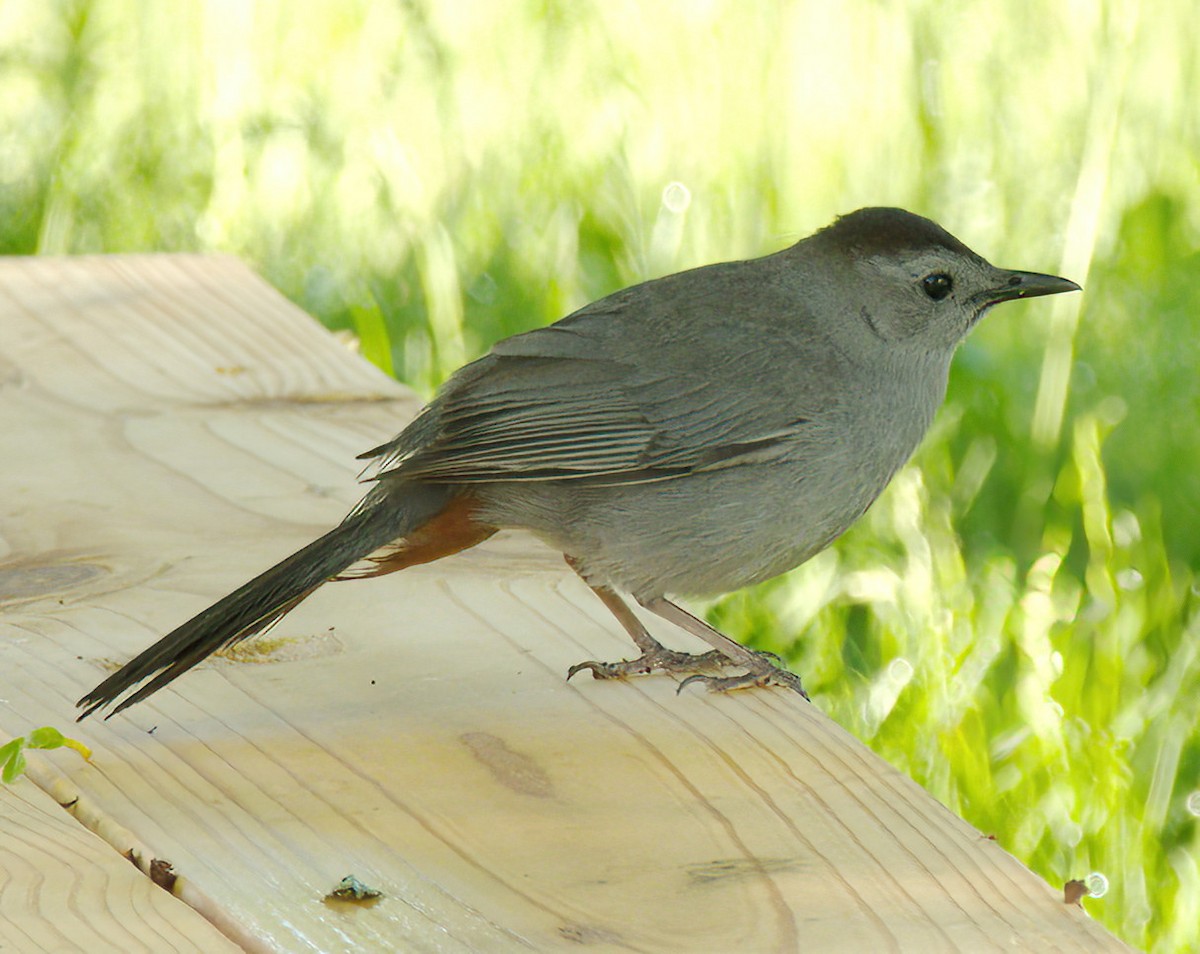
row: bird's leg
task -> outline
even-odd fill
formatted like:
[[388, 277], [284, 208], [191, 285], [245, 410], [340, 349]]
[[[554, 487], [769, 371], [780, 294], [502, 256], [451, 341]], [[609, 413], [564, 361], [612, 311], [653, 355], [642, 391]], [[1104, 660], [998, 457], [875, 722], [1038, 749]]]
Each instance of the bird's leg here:
[[[599, 679], [617, 678], [648, 673], [657, 670], [694, 674], [699, 669], [708, 669], [729, 664], [729, 657], [725, 653], [715, 650], [702, 654], [693, 654], [674, 651], [663, 646], [652, 636], [630, 608], [611, 587], [594, 585], [585, 580], [587, 584], [609, 610], [641, 651], [641, 656], [635, 659], [611, 663], [607, 662], [587, 661], [572, 666], [568, 671], [568, 679], [584, 669], [591, 670], [593, 677]], [[565, 561], [578, 573], [578, 566], [570, 556]]]
[[[689, 675], [678, 688], [695, 681], [702, 681], [711, 689], [722, 691], [756, 685], [785, 685], [805, 695], [798, 677], [770, 661], [783, 662], [774, 654], [748, 650], [677, 606], [664, 599], [643, 601], [641, 605], [710, 643], [715, 648], [701, 655], [667, 649], [652, 636], [625, 601], [611, 587], [591, 584], [584, 577], [584, 581], [610, 611], [643, 654], [636, 659], [614, 662], [585, 661], [570, 667], [567, 679], [586, 668], [598, 679], [619, 678], [649, 673], [656, 670]], [[741, 676], [719, 677], [701, 674], [697, 671], [721, 668], [729, 665], [745, 665], [750, 671]], [[579, 567], [573, 558], [566, 556], [566, 563], [579, 574]]]
[[742, 675], [721, 677], [697, 674], [690, 676], [679, 685], [678, 690], [694, 682], [701, 682], [713, 691], [726, 691], [754, 686], [776, 685], [792, 689], [808, 699], [799, 677], [785, 668], [773, 664], [763, 654], [750, 650], [726, 636], [702, 620], [662, 597], [638, 601], [643, 607], [710, 644], [734, 664], [746, 667], [748, 671]]

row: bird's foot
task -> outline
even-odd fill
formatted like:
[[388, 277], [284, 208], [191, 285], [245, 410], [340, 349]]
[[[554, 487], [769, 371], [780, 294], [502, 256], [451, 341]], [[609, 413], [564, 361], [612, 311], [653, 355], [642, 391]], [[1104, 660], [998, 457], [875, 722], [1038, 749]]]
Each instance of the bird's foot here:
[[677, 673], [694, 673], [698, 670], [718, 668], [732, 664], [730, 660], [721, 652], [714, 650], [701, 654], [679, 652], [659, 646], [634, 659], [614, 662], [584, 661], [569, 668], [567, 680], [582, 670], [590, 670], [595, 679], [610, 679], [647, 674], [656, 670]]
[[[569, 668], [567, 680], [582, 670], [590, 670], [595, 679], [617, 679], [637, 675], [644, 675], [656, 670], [679, 674], [689, 674], [680, 687], [694, 680], [721, 681], [718, 677], [697, 674], [697, 670], [717, 669], [739, 664], [718, 650], [711, 650], [702, 654], [674, 651], [660, 645], [634, 659], [615, 662], [584, 661]], [[765, 669], [782, 672], [799, 682], [797, 678], [769, 662], [768, 657], [782, 664], [780, 657], [773, 653], [757, 652]]]
[[801, 683], [800, 677], [785, 668], [773, 664], [760, 657], [761, 666], [755, 666], [745, 673], [726, 677], [697, 674], [692, 675], [682, 681], [677, 688], [677, 693], [692, 683], [701, 683], [711, 691], [724, 692], [745, 688], [771, 686], [778, 686], [794, 690], [806, 700], [810, 700]]

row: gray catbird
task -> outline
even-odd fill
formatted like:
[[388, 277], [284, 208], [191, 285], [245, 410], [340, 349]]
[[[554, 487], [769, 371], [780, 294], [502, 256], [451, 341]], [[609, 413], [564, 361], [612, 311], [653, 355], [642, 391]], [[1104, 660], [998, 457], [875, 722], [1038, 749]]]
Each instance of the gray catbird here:
[[[712, 594], [763, 581], [800, 564], [829, 545], [865, 511], [917, 446], [944, 396], [953, 351], [990, 306], [1000, 302], [1079, 289], [1063, 277], [997, 269], [934, 223], [900, 209], [860, 209], [783, 251], [759, 259], [701, 267], [621, 290], [547, 327], [507, 339], [451, 377], [430, 404], [395, 439], [364, 454], [373, 488], [340, 525], [173, 630], [83, 697], [84, 717], [153, 675], [109, 714], [145, 698], [217, 650], [268, 628], [329, 579], [379, 575], [434, 560], [479, 543], [500, 528], [527, 528], [561, 551], [634, 640], [642, 654], [633, 661], [579, 663], [600, 679], [662, 669], [688, 673], [723, 662], [746, 670], [735, 676], [691, 675], [716, 690], [773, 684], [803, 692], [798, 678], [668, 601], [666, 594]], [[615, 590], [627, 590], [641, 606], [708, 642], [715, 651], [695, 656], [661, 647]]]

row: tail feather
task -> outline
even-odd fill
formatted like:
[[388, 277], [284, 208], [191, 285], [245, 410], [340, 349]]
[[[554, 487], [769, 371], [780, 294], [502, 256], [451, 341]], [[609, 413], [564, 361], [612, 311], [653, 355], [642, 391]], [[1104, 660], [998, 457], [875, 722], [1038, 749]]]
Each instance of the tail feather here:
[[154, 693], [216, 651], [269, 628], [325, 582], [379, 548], [413, 532], [443, 509], [453, 495], [449, 489], [422, 484], [374, 490], [368, 506], [359, 506], [337, 527], [235, 590], [159, 640], [115, 672], [76, 703], [84, 709], [77, 722], [119, 698], [121, 694], [153, 675], [152, 679], [113, 708], [106, 719]]

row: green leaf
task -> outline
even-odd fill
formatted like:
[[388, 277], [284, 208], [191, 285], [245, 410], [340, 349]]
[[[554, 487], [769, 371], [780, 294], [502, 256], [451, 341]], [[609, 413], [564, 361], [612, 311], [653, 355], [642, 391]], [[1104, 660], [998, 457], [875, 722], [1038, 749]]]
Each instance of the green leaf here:
[[31, 731], [27, 737], [27, 747], [38, 749], [52, 749], [60, 747], [65, 744], [65, 738], [59, 730], [49, 726], [45, 726]]
[[58, 730], [50, 726], [45, 726], [32, 731], [26, 736], [14, 738], [0, 747], [0, 767], [2, 767], [2, 779], [4, 783], [10, 783], [26, 771], [26, 761], [23, 751], [26, 747], [47, 750], [66, 746], [76, 751], [86, 760], [90, 760], [91, 752], [87, 746], [77, 740], [65, 736]]
[[0, 747], [0, 764], [5, 763], [23, 748], [25, 741], [24, 737], [17, 737]]
[[[9, 757], [4, 766], [0, 776], [5, 784], [13, 783], [25, 770], [26, 766], [26, 761], [20, 748], [17, 748]], [[14, 741], [23, 741], [23, 739]]]

